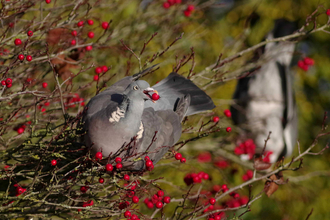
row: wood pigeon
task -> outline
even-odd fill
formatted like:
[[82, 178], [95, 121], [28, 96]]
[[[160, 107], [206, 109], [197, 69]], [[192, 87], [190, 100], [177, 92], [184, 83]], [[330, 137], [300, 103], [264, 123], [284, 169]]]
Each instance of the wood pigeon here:
[[[263, 53], [257, 60], [264, 59], [260, 69], [251, 76], [239, 79], [233, 98], [235, 102], [231, 107], [232, 118], [235, 124], [239, 125], [244, 130], [244, 135], [253, 139], [260, 154], [263, 148], [270, 131], [271, 131], [270, 139], [267, 143], [266, 149], [270, 154], [269, 159], [272, 164], [282, 157], [291, 155], [297, 139], [297, 113], [294, 93], [293, 88], [293, 77], [289, 69], [293, 55], [295, 46], [294, 42], [287, 41], [283, 42], [272, 42], [267, 44], [263, 49]], [[275, 21], [275, 28], [268, 34], [267, 38], [270, 39], [281, 37], [291, 34], [297, 29], [295, 23], [283, 19]]]
[[[125, 77], [91, 99], [85, 108], [83, 118], [85, 132], [86, 130], [85, 140], [86, 146], [90, 148], [92, 153], [101, 152], [105, 157], [112, 156], [118, 156], [122, 158], [122, 163], [124, 168], [130, 170], [140, 170], [145, 168], [144, 156], [149, 156], [154, 164], [158, 162], [168, 150], [171, 147], [179, 140], [182, 133], [181, 122], [185, 116], [192, 115], [204, 111], [213, 109], [215, 106], [209, 96], [191, 81], [173, 71], [169, 76], [158, 83], [151, 88], [147, 82], [142, 80], [137, 80], [141, 74]], [[160, 96], [159, 100], [155, 101], [151, 99], [151, 92], [157, 92]]]

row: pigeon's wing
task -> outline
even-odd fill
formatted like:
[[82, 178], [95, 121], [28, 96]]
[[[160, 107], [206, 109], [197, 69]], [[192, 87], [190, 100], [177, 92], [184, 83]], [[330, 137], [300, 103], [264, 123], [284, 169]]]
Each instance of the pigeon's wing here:
[[232, 115], [232, 119], [236, 125], [240, 124], [244, 124], [246, 121], [246, 116], [245, 112], [248, 100], [249, 100], [248, 94], [249, 82], [251, 78], [252, 77], [246, 77], [238, 80], [235, 92], [234, 93], [233, 98], [235, 103], [230, 106], [230, 110]]
[[158, 83], [151, 87], [159, 92], [160, 98], [156, 103], [146, 102], [145, 104], [145, 108], [151, 107], [156, 110], [163, 110], [170, 109], [175, 111], [178, 103], [180, 99], [186, 95], [190, 95], [191, 99], [190, 105], [187, 111], [187, 116], [195, 114], [204, 111], [213, 109], [215, 106], [212, 100], [204, 91], [199, 88], [190, 80], [174, 72], [172, 72], [169, 76]]

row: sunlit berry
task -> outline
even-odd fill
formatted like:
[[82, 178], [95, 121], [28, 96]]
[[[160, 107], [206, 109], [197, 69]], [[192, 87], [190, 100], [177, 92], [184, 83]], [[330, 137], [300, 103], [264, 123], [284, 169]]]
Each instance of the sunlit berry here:
[[110, 164], [106, 164], [106, 166], [105, 166], [107, 171], [112, 171], [113, 170], [113, 166]]
[[227, 127], [226, 130], [226, 132], [231, 132], [232, 128], [231, 130], [231, 127]]
[[30, 62], [31, 60], [32, 62], [32, 56], [31, 55], [27, 55], [26, 58], [26, 60]]
[[88, 20], [87, 21], [88, 25], [93, 25], [94, 23], [94, 21], [90, 19]]
[[19, 54], [18, 57], [19, 60], [24, 60], [24, 55], [23, 54]]
[[103, 152], [98, 152], [95, 154], [95, 158], [101, 160], [103, 156], [102, 153]]
[[170, 203], [170, 197], [169, 196], [165, 196], [163, 199], [164, 203]]
[[93, 79], [94, 81], [98, 81], [99, 80], [99, 76], [98, 75], [94, 75]]
[[76, 45], [76, 40], [74, 38], [72, 41], [71, 39], [71, 44], [72, 46]]
[[51, 162], [52, 167], [53, 166], [56, 166], [57, 164], [57, 160], [53, 159]]
[[127, 218], [131, 217], [131, 212], [127, 210], [126, 212], [125, 210], [124, 217]]
[[77, 31], [75, 30], [74, 29], [71, 33], [72, 36], [77, 36]]
[[213, 119], [213, 123], [214, 121], [215, 123], [219, 121], [219, 117], [218, 116], [214, 116], [216, 117], [213, 117], [212, 121]]
[[186, 162], [186, 158], [182, 157], [180, 160], [181, 163], [185, 163]]
[[84, 22], [83, 21], [79, 21], [77, 24], [78, 28], [79, 27], [83, 26]]
[[182, 158], [182, 154], [180, 153], [176, 153], [175, 155], [175, 159], [178, 160], [180, 160]]
[[104, 182], [104, 178], [99, 178], [99, 183], [103, 184]]
[[94, 32], [88, 32], [87, 36], [90, 38], [94, 38]]
[[22, 43], [21, 39], [18, 38], [14, 40], [14, 44], [17, 45], [21, 45]]
[[102, 26], [103, 29], [108, 29], [109, 25], [109, 23], [107, 22], [102, 22], [101, 26]]
[[124, 166], [120, 163], [116, 164], [116, 169], [120, 169]]
[[152, 96], [152, 100], [156, 101], [159, 100], [160, 96], [156, 93], [153, 93]]
[[43, 84], [42, 82], [42, 87], [45, 88], [47, 88], [48, 84], [49, 83], [45, 82]]
[[130, 176], [127, 174], [125, 174], [123, 178], [125, 179], [123, 180], [129, 181], [130, 180]]
[[225, 109], [224, 112], [225, 116], [227, 117], [231, 117], [231, 111], [229, 109]]
[[137, 196], [133, 196], [132, 199], [133, 204], [134, 203], [138, 203], [139, 202], [139, 198]]
[[98, 74], [102, 73], [102, 68], [101, 67], [97, 67], [96, 69], [95, 67], [95, 73]]
[[86, 51], [90, 51], [94, 48], [90, 45], [89, 45], [85, 47]]
[[163, 203], [159, 201], [159, 202], [156, 203], [156, 208], [160, 209], [161, 208], [163, 207]]
[[27, 34], [29, 37], [33, 36], [33, 32], [31, 30], [27, 32]]

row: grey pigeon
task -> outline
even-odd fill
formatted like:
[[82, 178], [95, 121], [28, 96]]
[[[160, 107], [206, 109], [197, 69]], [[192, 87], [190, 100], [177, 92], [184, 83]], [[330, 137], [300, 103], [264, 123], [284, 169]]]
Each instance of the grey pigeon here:
[[[233, 122], [239, 126], [245, 131], [244, 135], [252, 138], [257, 146], [257, 150], [261, 153], [268, 135], [271, 130], [270, 140], [267, 143], [266, 151], [272, 152], [269, 158], [272, 164], [282, 157], [291, 155], [297, 138], [297, 113], [293, 87], [293, 77], [289, 69], [295, 46], [294, 42], [273, 42], [267, 44], [263, 49], [263, 55], [258, 59], [265, 59], [265, 63], [251, 76], [239, 79], [233, 98], [236, 102], [231, 108]], [[268, 34], [267, 38], [270, 39], [281, 37], [291, 34], [296, 30], [296, 25], [292, 22], [281, 19], [276, 21], [274, 30]]]
[[[119, 156], [123, 159], [122, 163], [125, 169], [134, 170], [140, 170], [145, 167], [144, 158], [147, 154], [154, 164], [158, 162], [168, 150], [172, 146], [180, 139], [181, 133], [181, 122], [185, 116], [192, 115], [204, 111], [213, 109], [215, 106], [209, 96], [203, 91], [196, 86], [193, 82], [174, 72], [151, 88], [147, 82], [142, 80], [135, 81], [141, 74], [125, 77], [91, 99], [85, 109], [85, 112], [83, 117], [84, 127], [86, 131], [85, 140], [87, 147], [91, 147], [92, 154], [101, 151], [104, 156]], [[152, 101], [150, 92], [157, 90], [160, 97], [159, 101]]]

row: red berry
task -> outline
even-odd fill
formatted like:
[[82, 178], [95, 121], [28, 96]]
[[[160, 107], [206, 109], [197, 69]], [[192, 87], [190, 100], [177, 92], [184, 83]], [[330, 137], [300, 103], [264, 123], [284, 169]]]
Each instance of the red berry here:
[[216, 199], [214, 198], [210, 198], [209, 201], [210, 204], [213, 205], [216, 203]]
[[161, 208], [163, 207], [163, 203], [159, 201], [156, 203], [156, 208], [160, 209]]
[[94, 38], [94, 32], [88, 32], [88, 37], [90, 38]]
[[1, 83], [4, 87], [6, 85], [6, 81], [4, 80], [2, 80]]
[[88, 25], [93, 25], [94, 23], [94, 21], [90, 19], [88, 20], [87, 21]]
[[95, 158], [101, 160], [103, 156], [102, 153], [103, 152], [98, 152], [95, 154]]
[[232, 128], [231, 130], [231, 127], [227, 127], [226, 130], [227, 132], [231, 132]]
[[86, 51], [91, 51], [93, 49], [91, 45], [89, 45], [85, 47]]
[[102, 73], [102, 68], [101, 67], [97, 67], [96, 69], [95, 67], [95, 73], [98, 74]]
[[175, 0], [167, 0], [167, 1], [170, 5], [174, 5], [175, 4]]
[[225, 109], [224, 112], [225, 116], [227, 117], [231, 117], [231, 113], [229, 109]]
[[109, 25], [109, 23], [107, 22], [102, 22], [101, 26], [102, 26], [103, 29], [108, 29]]
[[43, 84], [42, 82], [42, 87], [45, 88], [49, 85], [47, 84], [49, 83], [45, 82]]
[[170, 203], [170, 197], [169, 196], [165, 196], [163, 200], [165, 204], [166, 203]]
[[164, 3], [163, 4], [163, 8], [167, 9], [171, 6], [170, 3], [166, 2]]
[[79, 27], [83, 26], [84, 22], [83, 21], [79, 21], [77, 24], [78, 28]]
[[94, 81], [98, 81], [99, 80], [99, 76], [98, 75], [94, 75], [93, 79]]
[[330, 15], [330, 9], [327, 9], [326, 13], [329, 17]]
[[51, 3], [51, 0], [45, 0], [46, 3], [49, 4]]
[[12, 84], [12, 79], [11, 78], [7, 78], [5, 82], [7, 84]]
[[56, 166], [57, 164], [57, 162], [54, 158], [51, 162], [52, 167], [53, 166]]
[[11, 22], [7, 25], [11, 28], [15, 25], [13, 24], [15, 23]]
[[113, 170], [113, 166], [110, 164], [106, 164], [106, 170], [108, 171], [112, 171]]
[[219, 121], [219, 117], [218, 116], [214, 116], [216, 117], [213, 117], [213, 122], [215, 122], [215, 123]]
[[24, 55], [23, 54], [19, 54], [18, 57], [19, 60], [24, 60]]
[[148, 167], [147, 168], [148, 171], [152, 171], [154, 169], [154, 165], [152, 165]]
[[116, 169], [120, 169], [124, 166], [120, 163], [116, 164]]
[[19, 45], [23, 43], [22, 42], [21, 39], [18, 38], [14, 40], [15, 45]]
[[11, 82], [10, 84], [6, 84], [7, 89], [8, 88], [11, 88], [12, 86]]
[[209, 174], [205, 173], [204, 172], [202, 177], [204, 180], [208, 180], [209, 178]]
[[33, 32], [31, 30], [27, 32], [27, 35], [31, 37], [32, 35], [33, 37]]
[[133, 214], [131, 218], [131, 220], [140, 220], [137, 215]]
[[225, 184], [224, 184], [221, 186], [222, 190], [228, 189], [227, 185]]
[[130, 180], [130, 176], [127, 174], [125, 174], [123, 178], [125, 179], [123, 180], [129, 181]]
[[27, 55], [26, 58], [26, 60], [30, 62], [31, 60], [32, 62], [32, 56], [31, 55]]
[[76, 40], [74, 38], [71, 42], [71, 45], [74, 45], [72, 46], [76, 45]]
[[159, 100], [160, 96], [156, 93], [153, 93], [152, 96], [152, 100], [156, 100], [154, 101]]
[[122, 161], [123, 160], [119, 157], [116, 157], [115, 160], [116, 163], [121, 163]]
[[147, 206], [150, 210], [151, 209], [155, 206], [154, 205], [153, 203], [149, 201], [147, 204]]
[[104, 66], [101, 67], [103, 72], [104, 72], [108, 71], [108, 67], [104, 65]]
[[187, 11], [191, 12], [195, 10], [195, 9], [194, 5], [188, 5], [187, 10]]
[[186, 10], [185, 9], [184, 14], [186, 17], [190, 17], [191, 15], [191, 11]]
[[81, 192], [84, 193], [88, 190], [88, 187], [86, 186], [81, 186], [80, 189]]
[[133, 196], [132, 199], [133, 204], [134, 203], [138, 203], [139, 202], [139, 198], [137, 196]]
[[148, 160], [145, 162], [146, 166], [146, 167], [150, 167], [153, 166], [153, 162], [150, 160]]
[[181, 4], [183, 2], [180, 0], [175, 0], [175, 4]]
[[24, 132], [24, 128], [21, 127], [17, 129], [17, 133], [20, 134], [22, 134]]
[[149, 156], [145, 156], [145, 158], [144, 158], [146, 161], [151, 159], [150, 158]]
[[75, 30], [74, 29], [71, 33], [72, 36], [77, 36], [77, 31]]
[[182, 158], [182, 154], [180, 153], [176, 153], [175, 155], [175, 159], [178, 160], [180, 160]]
[[182, 163], [185, 163], [186, 161], [186, 157], [185, 159], [184, 157], [180, 159], [181, 164]]
[[127, 210], [126, 212], [125, 210], [124, 217], [127, 218], [131, 217], [131, 212]]
[[104, 178], [99, 178], [99, 183], [103, 184], [104, 182]]
[[160, 189], [157, 193], [158, 196], [160, 197], [164, 196], [164, 192], [161, 190]]

